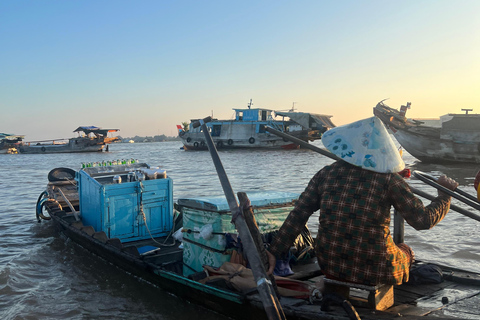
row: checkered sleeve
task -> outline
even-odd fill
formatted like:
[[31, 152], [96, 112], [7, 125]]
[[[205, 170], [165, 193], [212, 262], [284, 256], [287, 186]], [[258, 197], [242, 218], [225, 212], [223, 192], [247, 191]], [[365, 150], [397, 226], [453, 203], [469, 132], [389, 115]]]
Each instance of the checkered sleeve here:
[[319, 187], [323, 179], [322, 169], [311, 179], [308, 185], [295, 204], [295, 206], [286, 219], [278, 232], [274, 238], [269, 248], [269, 251], [278, 258], [287, 252], [297, 237], [301, 232], [312, 214], [319, 209], [320, 198]]
[[409, 186], [402, 177], [395, 173], [392, 177], [392, 181], [389, 192], [394, 207], [405, 219], [407, 223], [417, 230], [423, 230], [430, 229], [441, 221], [447, 213], [450, 207], [450, 197], [446, 195], [441, 195], [437, 197], [428, 205], [424, 206], [422, 201], [414, 195]]

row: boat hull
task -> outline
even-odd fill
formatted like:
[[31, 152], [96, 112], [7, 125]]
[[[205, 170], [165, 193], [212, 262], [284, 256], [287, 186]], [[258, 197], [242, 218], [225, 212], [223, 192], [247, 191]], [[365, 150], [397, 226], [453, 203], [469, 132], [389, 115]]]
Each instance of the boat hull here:
[[182, 298], [186, 299], [209, 309], [215, 310], [226, 315], [235, 314], [242, 315], [239, 319], [253, 319], [252, 315], [257, 315], [259, 312], [253, 309], [245, 308], [244, 299], [242, 295], [223, 291], [213, 287], [203, 285], [197, 282], [178, 275], [172, 272], [165, 271], [160, 269], [156, 266], [125, 252], [118, 248], [104, 243], [100, 240], [88, 236], [81, 230], [73, 227], [63, 219], [52, 213], [51, 216], [58, 230], [77, 244], [94, 254], [130, 273]]
[[93, 152], [101, 152], [105, 145], [103, 144], [98, 144], [90, 145], [69, 143], [67, 144], [48, 144], [30, 145], [24, 144], [19, 147], [19, 153], [30, 154], [55, 153], [70, 153]]
[[440, 126], [433, 126], [425, 125], [423, 121], [417, 120], [410, 120], [405, 117], [405, 108], [402, 113], [387, 106], [380, 102], [374, 109], [374, 114], [381, 119], [403, 148], [413, 156], [423, 162], [434, 163], [480, 163], [480, 115], [471, 114], [451, 114], [444, 116], [444, 122], [439, 121]]
[[397, 130], [394, 134], [394, 136], [403, 148], [413, 156], [423, 162], [436, 163], [456, 163], [460, 162], [471, 163], [480, 163], [480, 154], [479, 150], [480, 146], [478, 142], [465, 142], [461, 143], [452, 141], [439, 139], [427, 136], [423, 136], [404, 130]]
[[73, 131], [79, 133], [79, 137], [67, 139], [60, 139], [44, 141], [26, 142], [19, 144], [18, 148], [20, 153], [32, 154], [53, 153], [70, 153], [93, 152], [101, 152], [106, 145], [121, 140], [117, 137], [109, 137], [107, 136], [109, 132], [117, 132], [119, 129], [103, 129], [91, 126], [89, 127], [80, 127]]
[[[243, 127], [243, 130], [234, 132], [227, 132], [219, 136], [213, 136], [212, 138], [214, 143], [218, 149], [296, 149], [300, 147], [299, 146], [289, 141], [269, 133], [255, 133], [253, 129], [249, 130]], [[205, 142], [205, 138], [203, 132], [184, 132], [180, 136], [185, 150], [207, 150], [207, 146]], [[319, 139], [321, 135], [318, 131], [312, 130], [301, 130], [303, 131], [291, 132], [288, 133], [304, 141], [314, 140]], [[250, 126], [254, 128], [255, 124]]]

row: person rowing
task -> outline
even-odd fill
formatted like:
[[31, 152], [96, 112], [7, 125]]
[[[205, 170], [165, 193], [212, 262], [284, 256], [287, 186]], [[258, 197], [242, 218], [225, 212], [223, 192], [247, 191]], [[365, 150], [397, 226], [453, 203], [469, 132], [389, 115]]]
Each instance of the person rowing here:
[[[276, 261], [287, 252], [313, 213], [320, 209], [318, 233], [315, 242], [315, 251], [320, 268], [327, 277], [342, 281], [368, 285], [385, 284], [400, 284], [409, 280], [409, 268], [414, 260], [414, 252], [407, 244], [394, 244], [390, 231], [391, 207], [393, 206], [409, 225], [418, 230], [430, 229], [440, 222], [449, 211], [451, 197], [439, 191], [438, 195], [427, 207], [413, 194], [407, 182], [397, 173], [406, 167], [394, 143], [380, 119], [373, 117], [331, 129], [323, 134], [322, 140], [326, 148], [341, 159], [323, 168], [315, 174], [301, 195], [268, 249], [269, 263], [268, 275], [273, 273]], [[455, 189], [458, 185], [456, 181], [443, 175], [438, 180], [439, 184], [451, 190]]]

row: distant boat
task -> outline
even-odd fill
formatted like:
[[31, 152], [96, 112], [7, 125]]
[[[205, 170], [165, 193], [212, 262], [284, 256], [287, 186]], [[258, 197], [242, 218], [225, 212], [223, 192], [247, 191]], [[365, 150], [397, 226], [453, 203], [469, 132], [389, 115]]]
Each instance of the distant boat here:
[[116, 132], [120, 129], [104, 129], [93, 126], [81, 126], [72, 132], [77, 132], [79, 136], [74, 138], [66, 139], [60, 139], [28, 142], [24, 142], [18, 146], [20, 153], [26, 153], [30, 154], [35, 153], [66, 153], [89, 152], [97, 152], [102, 151], [105, 145], [119, 140], [119, 137], [108, 137], [108, 133]]
[[134, 140], [129, 140], [128, 142], [130, 143], [134, 143]]
[[[335, 126], [330, 119], [332, 116], [327, 115], [299, 112], [292, 110], [285, 112], [259, 108], [251, 108], [251, 101], [247, 108], [243, 109], [233, 109], [235, 112], [235, 119], [231, 120], [222, 120], [214, 119], [206, 124], [211, 132], [212, 138], [218, 149], [249, 148], [280, 148], [287, 149], [298, 148], [298, 145], [294, 144], [264, 130], [268, 125], [282, 132], [287, 132], [291, 135], [306, 142], [321, 139], [321, 135], [327, 130]], [[178, 125], [179, 135], [183, 143], [185, 150], [207, 150], [204, 135], [200, 127], [194, 128], [193, 124], [199, 119], [192, 119], [186, 132], [180, 125]], [[275, 120], [273, 115], [282, 117], [282, 120]]]
[[18, 149], [17, 148], [24, 138], [24, 136], [22, 135], [16, 135], [12, 134], [0, 133], [0, 154], [14, 154], [18, 153]]
[[448, 114], [436, 119], [407, 119], [405, 115], [411, 104], [409, 103], [398, 110], [388, 107], [381, 100], [374, 109], [374, 114], [381, 119], [394, 135], [397, 140], [403, 148], [416, 158], [424, 162], [439, 163], [459, 162], [472, 163], [480, 163], [480, 114], [468, 114], [473, 109], [461, 109], [466, 112], [463, 114]]

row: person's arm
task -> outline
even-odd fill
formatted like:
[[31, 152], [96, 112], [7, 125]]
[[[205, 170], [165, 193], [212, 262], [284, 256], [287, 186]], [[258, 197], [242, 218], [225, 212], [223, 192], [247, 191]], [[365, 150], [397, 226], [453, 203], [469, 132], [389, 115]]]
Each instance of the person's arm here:
[[[319, 185], [323, 180], [323, 174], [320, 170], [310, 181], [308, 185], [295, 204], [295, 206], [286, 219], [273, 240], [268, 250], [274, 256], [278, 257], [289, 250], [294, 241], [301, 232], [312, 214], [319, 209], [320, 200], [319, 189]], [[273, 271], [271, 264], [269, 268]]]
[[[392, 178], [389, 190], [393, 205], [398, 212], [404, 217], [408, 224], [415, 228], [417, 230], [423, 230], [430, 229], [441, 221], [447, 213], [450, 207], [450, 201], [451, 197], [443, 193], [439, 192], [439, 196], [432, 201], [429, 205], [424, 206], [422, 201], [414, 195], [409, 186], [399, 175], [393, 175]], [[451, 179], [443, 176], [437, 182], [447, 188], [454, 190], [458, 185], [458, 183]]]

